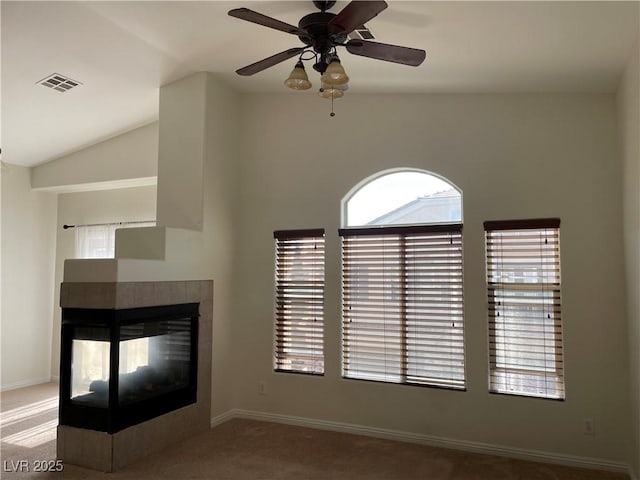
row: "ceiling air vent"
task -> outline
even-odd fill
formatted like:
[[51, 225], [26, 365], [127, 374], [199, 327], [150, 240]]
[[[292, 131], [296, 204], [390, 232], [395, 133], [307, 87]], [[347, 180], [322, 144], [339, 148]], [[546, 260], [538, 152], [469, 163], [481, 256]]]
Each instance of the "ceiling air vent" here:
[[53, 89], [60, 92], [66, 92], [75, 87], [81, 85], [81, 83], [59, 74], [54, 73], [37, 82], [39, 84]]
[[349, 34], [349, 39], [370, 40], [376, 39], [372, 33], [366, 25], [362, 25], [354, 30], [353, 32]]

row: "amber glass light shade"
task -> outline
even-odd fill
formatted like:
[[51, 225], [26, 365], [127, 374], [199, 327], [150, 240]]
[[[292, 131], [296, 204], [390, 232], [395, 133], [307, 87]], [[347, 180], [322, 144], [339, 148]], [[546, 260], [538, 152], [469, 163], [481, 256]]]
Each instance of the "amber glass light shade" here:
[[322, 87], [318, 93], [320, 97], [328, 99], [337, 99], [343, 97], [348, 85], [338, 86], [328, 85], [323, 82]]
[[323, 81], [328, 85], [332, 85], [337, 86], [346, 84], [350, 80], [340, 62], [338, 58], [334, 58], [328, 66], [323, 76]]
[[340, 98], [344, 96], [344, 92], [341, 89], [327, 86], [319, 91], [319, 95], [323, 98], [329, 99], [333, 98], [336, 99]]
[[301, 61], [298, 61], [289, 76], [284, 82], [285, 86], [294, 90], [305, 90], [310, 89], [312, 85], [309, 80], [303, 65]]

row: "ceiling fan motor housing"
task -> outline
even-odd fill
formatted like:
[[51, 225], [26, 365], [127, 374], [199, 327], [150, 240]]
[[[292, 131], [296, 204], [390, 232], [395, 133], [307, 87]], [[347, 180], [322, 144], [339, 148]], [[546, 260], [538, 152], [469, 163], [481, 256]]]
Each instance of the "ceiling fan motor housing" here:
[[303, 35], [299, 36], [300, 40], [305, 44], [313, 48], [315, 52], [320, 55], [320, 61], [314, 65], [314, 69], [322, 73], [326, 70], [327, 64], [327, 57], [331, 49], [345, 41], [347, 36], [344, 32], [332, 33], [329, 32], [328, 23], [337, 15], [327, 12], [316, 12], [307, 15], [300, 19], [298, 27], [306, 31], [308, 35]]

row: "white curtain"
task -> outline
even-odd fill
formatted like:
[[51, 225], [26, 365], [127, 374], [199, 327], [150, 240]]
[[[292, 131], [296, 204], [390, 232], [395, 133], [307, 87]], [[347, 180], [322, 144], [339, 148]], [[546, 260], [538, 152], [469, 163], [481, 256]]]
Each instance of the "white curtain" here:
[[138, 222], [140, 223], [105, 225], [76, 227], [75, 246], [75, 258], [114, 258], [115, 242], [115, 229], [151, 226], [155, 226], [155, 222]]

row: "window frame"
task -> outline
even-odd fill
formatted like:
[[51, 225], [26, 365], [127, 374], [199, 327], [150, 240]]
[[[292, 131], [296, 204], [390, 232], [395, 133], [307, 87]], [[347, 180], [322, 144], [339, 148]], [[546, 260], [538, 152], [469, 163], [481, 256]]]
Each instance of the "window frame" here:
[[[496, 221], [484, 221], [485, 239], [485, 261], [487, 300], [489, 364], [489, 393], [521, 396], [562, 401], [566, 399], [564, 368], [562, 309], [561, 289], [560, 218], [540, 218], [535, 219]], [[498, 277], [520, 275], [525, 279], [526, 273], [535, 273], [528, 278], [536, 277], [544, 281], [534, 282], [516, 281], [497, 281]], [[552, 361], [548, 360], [547, 343], [552, 344]], [[503, 299], [521, 298], [516, 303], [503, 304]], [[538, 325], [532, 321], [541, 309], [542, 317]], [[543, 366], [523, 363], [528, 359], [534, 362], [542, 362]], [[539, 240], [525, 241], [526, 237], [533, 237], [539, 235]], [[534, 342], [542, 342], [542, 354], [535, 349], [541, 346]], [[520, 319], [530, 319], [525, 327]], [[536, 249], [538, 243], [538, 257], [532, 257]], [[501, 311], [505, 312], [502, 316], [505, 320], [498, 321]], [[499, 327], [509, 321], [509, 328]], [[544, 382], [544, 387], [532, 386], [540, 383]], [[504, 252], [512, 254], [505, 258]], [[548, 238], [552, 238], [550, 247]], [[544, 280], [551, 277], [553, 281]], [[503, 345], [500, 350], [498, 343]]]
[[[466, 391], [466, 357], [464, 333], [463, 262], [462, 223], [446, 224], [339, 229], [339, 233], [343, 240], [342, 253], [342, 377], [351, 380], [360, 380]], [[380, 260], [358, 264], [358, 252], [366, 247], [368, 237], [384, 243], [383, 237], [396, 238], [397, 246], [390, 252], [398, 254], [396, 277], [401, 293], [395, 303], [395, 309], [387, 303], [370, 315], [374, 317], [383, 314], [384, 340], [371, 338], [371, 329], [379, 329], [380, 321], [374, 318], [365, 319], [356, 327], [351, 327], [352, 322], [362, 318], [361, 312], [370, 310], [372, 301], [380, 303], [380, 275], [369, 276], [358, 273], [357, 266], [364, 270], [375, 266]], [[440, 282], [446, 282], [458, 277], [451, 290], [436, 301], [440, 305], [427, 310], [423, 306], [433, 302], [423, 290], [436, 286], [436, 291], [448, 289], [442, 283], [423, 281], [430, 276], [438, 276], [441, 272], [432, 269], [434, 264], [429, 262], [425, 270], [425, 263], [436, 250], [442, 251], [442, 238], [449, 234], [451, 251], [458, 252], [453, 261], [446, 264], [445, 273], [450, 272]], [[448, 323], [454, 320], [448, 335], [457, 346], [448, 345], [451, 351], [459, 349], [460, 353], [446, 365], [438, 365], [446, 355], [440, 349], [447, 346], [442, 337], [436, 346], [427, 347], [428, 340], [433, 338], [434, 330], [440, 332], [444, 327], [438, 323]], [[380, 368], [351, 368], [352, 358], [357, 366], [359, 353], [356, 345], [360, 342], [367, 344], [365, 350], [379, 349], [377, 358], [372, 358], [368, 352], [362, 355], [373, 363], [385, 361], [384, 371]], [[434, 375], [428, 377], [423, 374], [437, 367], [454, 371], [457, 361], [462, 374], [438, 377]], [[398, 357], [397, 373], [389, 373], [386, 366], [387, 356]], [[386, 332], [392, 337], [397, 336], [397, 346], [387, 353]], [[442, 304], [449, 303], [450, 315], [445, 321], [434, 318], [441, 315]], [[351, 249], [345, 246], [349, 239], [356, 239], [353, 248], [356, 252], [354, 261], [349, 258]], [[416, 362], [422, 355], [435, 356], [432, 362]], [[370, 282], [375, 285], [369, 290], [350, 285], [366, 284]], [[399, 316], [394, 329], [394, 315]], [[358, 245], [359, 239], [364, 239], [364, 245]], [[383, 302], [388, 293], [382, 293]], [[362, 302], [357, 298], [368, 298]], [[387, 312], [391, 319], [387, 322]]]
[[[274, 318], [273, 369], [277, 372], [323, 376], [325, 371], [324, 358], [324, 301], [325, 279], [325, 228], [297, 230], [277, 230], [273, 232], [275, 244], [274, 293]], [[285, 265], [302, 261], [312, 262], [312, 266], [300, 267], [315, 277], [310, 281], [295, 281], [291, 278], [291, 269]], [[293, 349], [312, 349], [312, 354], [294, 354], [289, 351]], [[313, 321], [311, 333], [304, 317], [313, 316]], [[300, 362], [301, 368], [285, 367], [286, 363]], [[314, 245], [312, 254], [309, 247], [312, 242]], [[303, 339], [308, 336], [309, 342]], [[321, 251], [316, 253], [319, 246]], [[320, 275], [321, 279], [315, 278]]]
[[[339, 234], [342, 238], [341, 254], [342, 264], [341, 278], [342, 286], [342, 299], [341, 303], [342, 313], [342, 377], [349, 380], [370, 381], [460, 390], [465, 391], [467, 387], [466, 368], [466, 351], [464, 322], [464, 247], [462, 231], [464, 216], [462, 190], [444, 176], [426, 170], [415, 168], [399, 167], [378, 172], [364, 179], [353, 186], [341, 201], [341, 224], [343, 228], [339, 229]], [[446, 381], [406, 381], [408, 368], [406, 361], [402, 369], [405, 375], [398, 375], [401, 381], [394, 380], [390, 382], [381, 378], [369, 378], [353, 376], [348, 370], [348, 348], [353, 348], [347, 344], [345, 323], [347, 318], [345, 296], [345, 237], [356, 235], [396, 235], [402, 231], [402, 235], [421, 234], [429, 231], [434, 232], [459, 234], [459, 281], [456, 285], [459, 293], [459, 322], [452, 325], [461, 329], [459, 337], [461, 375], [459, 383], [455, 385], [445, 385]], [[382, 179], [399, 173], [412, 173], [424, 175], [424, 195], [428, 196], [441, 192], [433, 189], [432, 180], [439, 180], [459, 194], [459, 212], [456, 216], [445, 219], [433, 218], [433, 211], [422, 219], [417, 217], [411, 222], [374, 223], [373, 219], [369, 225], [361, 225], [359, 221], [351, 222], [349, 215], [349, 203], [369, 185]], [[434, 351], [442, 347], [438, 342], [452, 344], [452, 336], [444, 328], [442, 338], [438, 338], [437, 328], [422, 327], [411, 341], [420, 348], [432, 348], [424, 346], [430, 340], [433, 345]], [[434, 371], [440, 365], [438, 355], [427, 356], [421, 367], [416, 369], [426, 373], [431, 367]], [[416, 313], [425, 306], [418, 306], [409, 315], [414, 323], [424, 320], [419, 316], [424, 312]], [[405, 331], [401, 342], [406, 345], [410, 342]], [[388, 212], [403, 208], [391, 204]], [[446, 372], [453, 372], [454, 368], [451, 363]], [[432, 287], [437, 291], [438, 287], [434, 281]], [[402, 185], [403, 179], [398, 178], [398, 184]], [[433, 302], [438, 304], [439, 298]], [[374, 220], [380, 220], [380, 215]], [[424, 341], [422, 337], [430, 339]], [[439, 297], [437, 292], [434, 297]]]
[[[437, 179], [449, 185], [459, 193], [460, 197], [460, 219], [438, 222], [431, 222], [427, 225], [438, 225], [456, 223], [464, 224], [464, 192], [447, 178], [439, 174], [418, 168], [406, 167], [397, 167], [380, 171], [362, 180], [352, 187], [349, 191], [343, 198], [341, 202], [340, 219], [340, 225], [344, 228], [369, 228], [365, 225], [349, 225], [348, 204], [358, 193], [370, 184], [390, 175], [401, 173], [413, 173], [420, 174]], [[387, 226], [410, 226], [414, 224], [391, 224]], [[381, 228], [381, 225], [376, 226]]]

